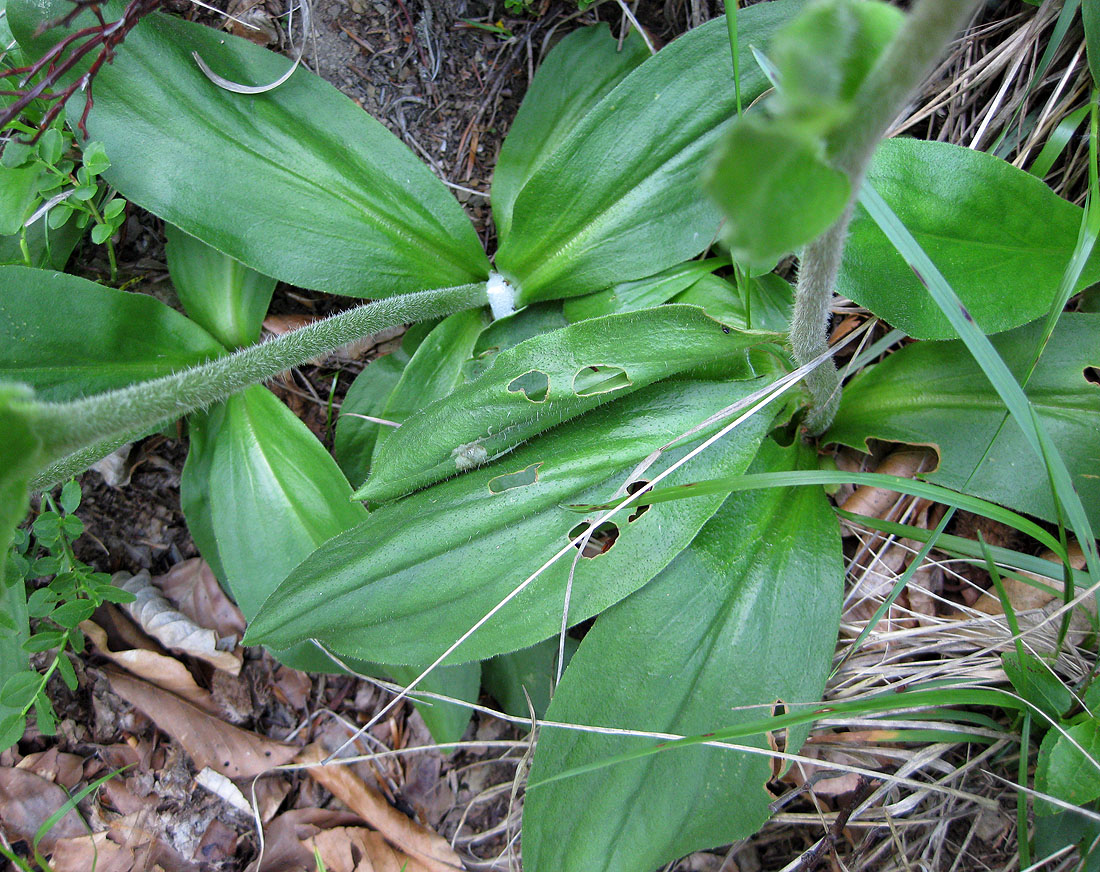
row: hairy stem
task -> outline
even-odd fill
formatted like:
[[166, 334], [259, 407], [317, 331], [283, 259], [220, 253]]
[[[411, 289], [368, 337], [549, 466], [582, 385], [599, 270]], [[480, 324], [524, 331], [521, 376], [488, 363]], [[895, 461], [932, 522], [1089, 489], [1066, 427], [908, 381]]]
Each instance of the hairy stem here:
[[195, 367], [121, 389], [69, 402], [36, 404], [33, 410], [37, 431], [44, 434], [45, 452], [52, 462], [61, 461], [93, 445], [147, 429], [223, 400], [235, 393], [371, 333], [400, 324], [419, 321], [487, 304], [485, 284], [478, 283], [393, 297], [349, 310], [259, 345], [253, 345]]
[[[790, 338], [793, 354], [801, 366], [827, 350], [827, 321], [854, 203], [877, 144], [912, 93], [930, 71], [948, 43], [965, 23], [979, 0], [919, 0], [898, 34], [886, 49], [856, 95], [852, 122], [832, 144], [833, 164], [849, 176], [853, 197], [839, 220], [820, 237], [804, 249], [801, 259]], [[806, 379], [814, 404], [805, 426], [814, 436], [823, 432], [831, 423], [840, 401], [840, 384], [835, 365], [828, 362], [814, 370]]]

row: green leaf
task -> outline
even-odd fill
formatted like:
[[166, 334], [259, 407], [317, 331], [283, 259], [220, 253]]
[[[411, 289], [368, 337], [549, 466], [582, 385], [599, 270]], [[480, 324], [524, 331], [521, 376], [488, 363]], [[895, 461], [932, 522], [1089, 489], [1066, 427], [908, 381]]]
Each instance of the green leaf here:
[[[204, 557], [233, 594], [247, 619], [251, 619], [277, 582], [321, 543], [367, 517], [362, 507], [349, 500], [351, 488], [317, 438], [267, 388], [253, 387], [235, 396], [203, 418], [191, 417], [191, 449], [183, 478], [181, 500], [189, 526]], [[478, 679], [471, 668], [445, 669], [422, 684], [421, 689], [476, 700]], [[435, 737], [462, 735], [470, 710], [441, 703], [434, 708], [417, 703]], [[309, 643], [273, 652], [280, 661], [308, 671], [340, 672], [338, 665]], [[347, 664], [357, 671], [378, 674], [374, 665], [353, 660]]]
[[0, 717], [0, 750], [5, 750], [12, 746], [22, 738], [26, 728], [26, 720], [21, 712], [13, 712]]
[[[250, 84], [271, 82], [284, 73], [290, 61], [240, 38], [170, 16], [152, 14], [143, 19], [126, 37], [126, 46], [95, 78], [95, 102], [86, 125], [92, 138], [103, 142], [114, 163], [104, 175], [126, 198], [261, 273], [307, 288], [371, 298], [485, 280], [489, 265], [471, 223], [447, 189], [396, 137], [328, 83], [301, 67], [281, 87], [258, 96], [228, 92], [206, 79], [191, 56], [196, 51], [219, 76]], [[35, 29], [66, 5], [8, 0], [12, 30], [24, 48], [35, 41]], [[84, 110], [85, 94], [77, 93], [67, 109], [71, 119]], [[47, 40], [63, 38], [65, 31], [56, 28], [44, 34]], [[105, 7], [107, 18], [118, 18], [120, 5]], [[77, 18], [73, 28], [95, 22], [90, 15]]]
[[646, 308], [665, 303], [700, 279], [719, 267], [729, 265], [728, 261], [719, 257], [683, 263], [646, 278], [616, 284], [609, 288], [592, 294], [567, 300], [564, 306], [564, 312], [567, 319], [573, 322], [615, 313]]
[[50, 127], [42, 133], [37, 145], [38, 155], [47, 164], [54, 165], [61, 159], [63, 148], [63, 138], [61, 130], [55, 127]]
[[380, 413], [417, 346], [438, 321], [414, 323], [405, 333], [400, 346], [391, 353], [374, 359], [354, 380], [343, 401], [335, 432], [333, 453], [337, 462], [349, 481], [363, 481], [368, 474], [377, 434], [381, 425], [356, 416], [380, 417]]
[[84, 168], [90, 175], [96, 176], [101, 174], [111, 167], [111, 162], [107, 156], [104, 143], [99, 141], [88, 142], [84, 147], [82, 158]]
[[[1090, 717], [1085, 720], [1064, 730], [1052, 729], [1045, 736], [1040, 748], [1035, 774], [1035, 790], [1074, 805], [1082, 805], [1100, 798], [1100, 770], [1097, 763], [1100, 758], [1100, 720]], [[1035, 805], [1036, 815], [1052, 814], [1060, 809], [1037, 798]]]
[[[480, 659], [530, 645], [554, 634], [560, 628], [563, 593], [574, 553], [568, 542], [579, 516], [561, 506], [586, 496], [607, 495], [632, 482], [630, 470], [653, 451], [760, 386], [755, 382], [703, 382], [683, 379], [653, 385], [552, 430], [499, 461], [375, 510], [363, 523], [329, 541], [297, 567], [266, 602], [247, 633], [249, 641], [282, 646], [307, 638], [320, 638], [339, 652], [383, 662], [431, 662], [528, 576], [561, 550], [565, 555], [488, 622], [448, 662]], [[615, 521], [619, 537], [605, 554], [577, 561], [568, 623], [584, 620], [636, 589], [666, 565], [693, 537], [723, 497], [681, 502], [672, 512], [622, 513]], [[669, 477], [684, 484], [717, 469], [744, 469], [770, 420], [758, 416]], [[491, 480], [538, 464], [538, 478], [530, 484], [493, 492]], [[648, 479], [685, 453], [684, 448], [669, 450], [645, 475]]]
[[73, 666], [65, 652], [60, 652], [57, 659], [57, 671], [65, 685], [72, 691], [76, 691], [79, 685], [78, 679]]
[[34, 697], [33, 706], [37, 729], [41, 733], [48, 736], [56, 735], [57, 715], [49, 698], [41, 693]]
[[904, 13], [887, 3], [850, 0], [818, 0], [778, 33], [769, 47], [768, 55], [775, 65], [780, 85], [779, 98], [782, 113], [819, 128], [822, 133], [842, 124], [850, 117], [852, 100], [884, 48], [894, 36], [904, 22]]
[[[1091, 818], [1087, 818], [1076, 812], [1060, 810], [1053, 814], [1037, 816], [1034, 823], [1034, 838], [1033, 857], [1050, 857], [1059, 852], [1067, 846], [1077, 845], [1081, 864], [1075, 867], [1075, 872], [1100, 872], [1100, 850], [1097, 846], [1097, 840], [1100, 835], [1100, 822]], [[1096, 812], [1095, 803], [1089, 809]]]
[[267, 389], [257, 385], [226, 400], [224, 414], [210, 417], [198, 426], [205, 427], [206, 450], [211, 454], [206, 488], [210, 519], [225, 580], [247, 620], [252, 618], [278, 581], [321, 543], [367, 517], [362, 507], [350, 501], [350, 487], [315, 435]]
[[512, 208], [519, 193], [534, 173], [593, 107], [631, 71], [649, 57], [648, 48], [634, 29], [620, 47], [606, 23], [575, 30], [559, 42], [542, 62], [527, 91], [502, 148], [492, 178], [491, 202], [499, 240], [506, 239], [511, 228]]
[[[414, 413], [436, 400], [445, 397], [461, 382], [463, 366], [471, 356], [475, 343], [489, 320], [485, 309], [475, 309], [453, 314], [444, 319], [421, 341], [393, 388], [378, 417], [402, 424]], [[376, 459], [381, 448], [397, 430], [383, 425], [378, 430], [373, 451]]]
[[703, 277], [682, 293], [673, 298], [672, 302], [700, 306], [712, 318], [737, 329], [755, 329], [786, 333], [789, 329], [794, 297], [794, 289], [789, 282], [771, 273], [743, 279], [748, 297], [747, 305], [736, 287], [728, 280], [711, 275]]
[[[472, 702], [478, 701], [481, 684], [481, 664], [475, 661], [451, 666], [446, 665], [439, 667], [418, 685], [418, 689]], [[441, 700], [429, 698], [422, 702], [414, 701], [435, 742], [442, 743], [457, 742], [461, 740], [473, 714], [472, 708]], [[384, 666], [383, 671], [399, 684], [407, 686], [423, 672], [422, 667], [398, 666]]]
[[177, 294], [189, 316], [230, 350], [257, 342], [277, 280], [262, 275], [170, 224], [165, 224], [167, 238], [166, 255], [171, 278]]
[[[485, 661], [482, 665], [483, 679], [486, 690], [496, 699], [504, 712], [519, 717], [530, 717], [533, 709], [535, 716], [540, 719], [544, 718], [551, 699], [557, 671], [558, 638], [551, 638], [530, 647], [496, 656]], [[568, 635], [565, 640], [565, 659], [567, 665], [579, 645], [578, 640]]]
[[80, 504], [82, 495], [80, 484], [74, 479], [65, 483], [61, 491], [59, 501], [62, 509], [67, 513], [71, 513], [76, 511]]
[[[126, 200], [116, 197], [107, 202], [102, 210], [103, 217], [107, 220], [110, 221], [121, 216], [126, 206]], [[170, 231], [167, 235], [171, 236]], [[168, 228], [173, 225], [167, 225]]]
[[26, 599], [26, 610], [31, 617], [40, 618], [44, 617], [52, 611], [54, 605], [58, 602], [59, 596], [57, 592], [48, 587], [43, 587], [32, 592]]
[[[653, 581], [603, 614], [585, 637], [550, 705], [548, 720], [690, 735], [767, 717], [778, 699], [787, 706], [820, 699], [836, 642], [844, 571], [838, 524], [821, 489], [755, 491], [732, 496], [681, 555]], [[769, 757], [699, 746], [655, 755], [545, 785], [538, 782], [557, 773], [651, 744], [655, 740], [542, 728], [524, 809], [524, 860], [531, 868], [583, 872], [654, 869], [684, 854], [752, 835], [768, 818], [771, 797], [764, 785], [773, 774]], [[815, 467], [814, 452], [798, 446], [786, 450], [766, 441], [756, 462], [757, 471]], [[807, 731], [788, 738], [787, 751], [796, 750]], [[741, 742], [767, 750], [762, 734]]]
[[[624, 281], [645, 277], [694, 257], [712, 243], [719, 226], [719, 213], [701, 193], [697, 178], [724, 125], [736, 112], [734, 88], [719, 84], [733, 81], [732, 55], [724, 19], [715, 19], [688, 33], [639, 66], [593, 107], [531, 176], [515, 200], [511, 229], [496, 255], [497, 269], [517, 287], [519, 303], [580, 295]], [[739, 11], [739, 46], [746, 55], [751, 44], [761, 44], [803, 6], [796, 0], [778, 0]], [[740, 83], [743, 100], [752, 101], [770, 85], [758, 69], [742, 69]]]
[[[879, 145], [869, 172], [869, 180], [943, 273], [983, 332], [995, 333], [1016, 327], [1045, 315], [1055, 300], [1062, 274], [1073, 253], [1082, 219], [1082, 210], [1054, 194], [1042, 181], [992, 155], [940, 142], [894, 139]], [[838, 281], [838, 291], [918, 339], [952, 339], [958, 336], [903, 259], [861, 205], [857, 206]], [[1095, 256], [1087, 263], [1078, 283], [1079, 290], [1100, 280], [1100, 259]]]
[[851, 190], [847, 176], [824, 161], [820, 144], [793, 127], [755, 116], [746, 116], [736, 120], [719, 142], [705, 182], [706, 188], [726, 216], [721, 235], [737, 261], [749, 264], [768, 264], [812, 241], [839, 218], [849, 198]]
[[1082, 0], [1081, 5], [1082, 22], [1084, 26], [1087, 49], [1087, 55], [1090, 72], [1094, 83], [1100, 84], [1100, 3], [1095, 0]]
[[[41, 171], [38, 166], [10, 168], [4, 165], [0, 167], [0, 235], [18, 234], [34, 206], [38, 201], [38, 187]], [[5, 157], [13, 143], [9, 143], [4, 152]]]
[[0, 377], [30, 383], [44, 400], [61, 401], [120, 387], [139, 381], [151, 379], [201, 363], [225, 353], [223, 348], [201, 328], [151, 296], [111, 289], [74, 276], [16, 266], [0, 266]]
[[1002, 665], [1015, 690], [1024, 698], [1045, 712], [1051, 719], [1056, 721], [1066, 714], [1074, 704], [1074, 696], [1051, 669], [1035, 656], [1027, 652], [1010, 651], [1002, 654]]
[[[47, 630], [33, 634], [23, 643], [23, 650], [30, 653], [36, 653], [50, 650], [57, 647], [65, 641], [65, 632], [58, 630]], [[40, 616], [47, 616], [52, 612], [51, 608]], [[33, 611], [29, 610], [32, 617], [36, 616]]]
[[96, 224], [92, 229], [90, 235], [91, 241], [95, 244], [100, 245], [107, 242], [114, 232], [114, 228], [109, 224]]
[[374, 448], [379, 432], [385, 426], [356, 416], [363, 415], [379, 419], [383, 407], [388, 400], [410, 357], [400, 349], [392, 353], [375, 359], [357, 376], [348, 391], [342, 404], [335, 434], [333, 452], [341, 469], [350, 481], [364, 481], [369, 471]]
[[[0, 610], [8, 620], [0, 629], [0, 676], [12, 676], [30, 669], [28, 653], [22, 647], [30, 632], [26, 603], [26, 589], [22, 578], [18, 575], [12, 560], [6, 550], [0, 552], [0, 571], [3, 575], [0, 581]], [[16, 707], [0, 704], [0, 751], [17, 742], [26, 727], [21, 711], [23, 706]], [[0, 504], [0, 514], [4, 510]]]
[[9, 675], [0, 687], [0, 704], [13, 708], [23, 709], [27, 706], [38, 692], [42, 682], [42, 677], [36, 672], [28, 669]]
[[[859, 376], [846, 387], [838, 413], [827, 439], [865, 450], [868, 438], [934, 446], [940, 455], [940, 466], [927, 479], [1054, 522], [1057, 518], [1046, 467], [1030, 449], [1016, 422], [1008, 418], [1003, 402], [961, 341], [910, 344]], [[1085, 369], [1100, 364], [1100, 315], [1063, 314], [1025, 391], [1032, 406], [1066, 463], [1091, 525], [1100, 525], [1100, 481], [1095, 474], [1098, 461], [1096, 433], [1100, 423], [1100, 387], [1086, 380]], [[1018, 380], [1024, 375], [1037, 348], [1043, 325], [1035, 323], [992, 338], [993, 346]]]
[[33, 426], [31, 413], [33, 393], [25, 386], [12, 384], [0, 380], [0, 560], [6, 561], [15, 527], [24, 519], [28, 506], [28, 485], [40, 462], [41, 440]]
[[54, 610], [49, 618], [66, 629], [73, 629], [81, 622], [90, 618], [95, 609], [95, 604], [87, 600], [75, 600], [65, 603]]
[[[371, 476], [354, 497], [378, 502], [391, 499], [504, 455], [533, 436], [585, 412], [615, 396], [623, 396], [652, 383], [716, 360], [737, 364], [745, 348], [760, 341], [760, 336], [730, 332], [695, 308], [667, 306], [584, 321], [532, 338], [496, 355], [488, 369], [477, 378], [408, 418], [375, 455]], [[611, 386], [613, 393], [589, 393], [583, 389], [594, 367], [621, 369], [623, 376]], [[749, 375], [746, 363], [741, 374]]]

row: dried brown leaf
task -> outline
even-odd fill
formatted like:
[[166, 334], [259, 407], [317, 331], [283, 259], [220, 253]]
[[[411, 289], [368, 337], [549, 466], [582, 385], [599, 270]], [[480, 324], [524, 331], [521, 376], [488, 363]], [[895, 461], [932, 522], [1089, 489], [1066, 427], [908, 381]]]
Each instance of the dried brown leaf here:
[[110, 839], [107, 831], [94, 834], [57, 840], [50, 858], [50, 864], [54, 872], [87, 872], [94, 869], [98, 872], [143, 872], [148, 867], [138, 865], [138, 860], [133, 849], [127, 846], [120, 845]]
[[46, 751], [27, 755], [17, 764], [17, 768], [28, 771], [54, 782], [71, 791], [84, 779], [84, 760], [78, 755], [60, 752], [55, 745]]
[[136, 598], [134, 602], [126, 604], [125, 608], [141, 628], [167, 648], [174, 649], [203, 660], [216, 668], [237, 674], [242, 666], [239, 652], [233, 653], [220, 649], [218, 635], [214, 630], [201, 627], [181, 612], [175, 609], [152, 582], [148, 570], [143, 570], [133, 577], [124, 572], [116, 573], [111, 579], [115, 585], [133, 594]]
[[290, 761], [300, 749], [230, 725], [211, 716], [180, 698], [153, 685], [112, 670], [107, 673], [113, 691], [141, 711], [182, 746], [198, 769], [209, 768], [230, 778], [248, 778]]
[[[906, 446], [891, 453], [881, 461], [875, 469], [876, 473], [892, 475], [905, 478], [915, 478], [920, 474], [935, 470], [937, 463], [937, 455], [932, 449], [919, 446]], [[841, 506], [845, 511], [877, 518], [893, 518], [900, 494], [890, 490], [867, 485], [859, 487]]]
[[239, 639], [245, 634], [246, 622], [240, 610], [225, 593], [208, 564], [200, 558], [192, 558], [176, 564], [165, 574], [152, 580], [180, 611], [201, 627], [212, 629], [221, 637], [235, 636]]
[[263, 855], [249, 866], [247, 872], [315, 872], [316, 867], [309, 851], [303, 847], [302, 841], [326, 828], [348, 826], [359, 822], [358, 817], [351, 813], [313, 807], [291, 810], [276, 817], [264, 831], [265, 839]]
[[341, 827], [323, 831], [302, 841], [302, 845], [312, 854], [315, 849], [320, 856], [326, 872], [405, 872], [416, 872], [424, 868], [419, 862], [397, 851], [389, 845], [381, 834], [361, 827]]
[[130, 672], [190, 702], [210, 714], [217, 714], [217, 708], [209, 692], [198, 686], [190, 672], [179, 660], [150, 650], [136, 649], [117, 651], [110, 650], [106, 632], [93, 621], [85, 621], [79, 626], [96, 649], [104, 656]]
[[[68, 795], [62, 787], [32, 772], [16, 768], [1, 768], [0, 773], [0, 819], [11, 840], [32, 840], [41, 825], [68, 801]], [[88, 832], [75, 810], [70, 810], [57, 822], [41, 840], [40, 845], [48, 849], [55, 840], [82, 835]]]
[[[391, 844], [421, 863], [427, 872], [452, 872], [463, 867], [459, 857], [446, 841], [436, 833], [416, 823], [386, 802], [380, 793], [370, 788], [347, 767], [336, 762], [325, 766], [312, 765], [306, 771], [336, 797], [384, 836]], [[315, 742], [303, 749], [295, 762], [306, 764], [318, 764], [328, 756], [326, 750]]]

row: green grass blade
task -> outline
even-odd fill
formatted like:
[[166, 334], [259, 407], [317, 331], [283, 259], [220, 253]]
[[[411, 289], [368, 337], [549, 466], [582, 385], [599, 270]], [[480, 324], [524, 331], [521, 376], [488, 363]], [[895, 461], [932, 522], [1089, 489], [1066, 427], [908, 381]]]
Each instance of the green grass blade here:
[[[764, 718], [727, 729], [705, 734], [662, 741], [652, 746], [639, 749], [561, 772], [540, 781], [528, 783], [528, 790], [553, 782], [630, 760], [638, 759], [668, 750], [715, 742], [727, 742], [772, 731], [810, 723], [840, 714], [865, 714], [894, 712], [911, 708], [939, 708], [952, 705], [969, 705], [998, 707], [1014, 711], [1037, 710], [1031, 704], [1011, 693], [991, 688], [964, 688], [938, 687], [934, 689], [920, 689], [901, 692], [889, 691], [871, 698], [844, 703], [823, 703], [810, 709], [781, 716]], [[553, 724], [546, 723], [541, 729], [555, 728]]]
[[1075, 110], [1064, 118], [1050, 134], [1039, 154], [1028, 168], [1028, 172], [1040, 178], [1044, 178], [1050, 171], [1054, 163], [1067, 147], [1079, 125], [1089, 111], [1089, 105], [1084, 105]]
[[[1053, 596], [1060, 596], [1060, 591], [1051, 586], [1043, 584], [1019, 573], [1025, 572], [1056, 581], [1062, 581], [1064, 565], [1036, 556], [997, 546], [987, 545], [984, 550], [976, 541], [944, 533], [938, 540], [938, 549], [949, 555], [962, 558], [975, 566], [984, 567], [985, 561], [983, 555], [986, 550], [1001, 568], [1002, 574], [1028, 584]], [[927, 529], [852, 513], [837, 509], [837, 514], [843, 518], [873, 530], [923, 542], [933, 534]], [[1080, 570], [1074, 570], [1069, 577], [1077, 584], [1088, 585], [1088, 575]]]
[[[628, 498], [631, 505], [649, 505], [710, 494], [734, 492], [769, 487], [847, 484], [870, 485], [932, 500], [982, 515], [1010, 526], [1040, 542], [1063, 559], [1066, 551], [1058, 540], [1037, 524], [1012, 511], [984, 500], [921, 481], [885, 474], [816, 470], [749, 474], [707, 480], [679, 486], [655, 489], [635, 498]], [[617, 503], [599, 505], [574, 505], [567, 507], [583, 513], [613, 508]]]

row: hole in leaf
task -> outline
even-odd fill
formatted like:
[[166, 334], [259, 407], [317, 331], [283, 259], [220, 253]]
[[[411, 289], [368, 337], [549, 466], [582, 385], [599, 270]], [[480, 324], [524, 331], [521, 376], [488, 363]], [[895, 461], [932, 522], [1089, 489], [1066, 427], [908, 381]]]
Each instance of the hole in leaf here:
[[507, 490], [526, 486], [535, 483], [538, 479], [538, 470], [543, 462], [538, 462], [518, 471], [497, 476], [489, 480], [488, 487], [491, 493], [498, 494]]
[[538, 370], [532, 370], [513, 379], [507, 387], [508, 392], [513, 393], [522, 392], [526, 399], [534, 403], [540, 403], [545, 402], [548, 396], [550, 384], [548, 374]]
[[573, 390], [576, 396], [584, 397], [613, 392], [631, 386], [632, 382], [624, 369], [618, 366], [606, 365], [591, 365], [580, 369], [575, 375], [573, 381]]
[[[626, 492], [631, 495], [636, 493], [648, 484], [648, 481], [642, 480], [638, 480], [627, 485]], [[633, 522], [639, 518], [649, 510], [650, 505], [642, 505], [637, 507], [635, 511], [627, 517], [628, 522]]]
[[1087, 381], [1100, 386], [1100, 370], [1093, 367], [1087, 367], [1084, 371], [1084, 376]]
[[[612, 522], [605, 522], [597, 527], [585, 542], [576, 543], [574, 547], [579, 547], [581, 551], [581, 556], [585, 558], [594, 558], [610, 550], [615, 543], [619, 535], [618, 526]], [[586, 530], [591, 522], [587, 520], [575, 526], [569, 533], [567, 537], [571, 540], [580, 535]]]

